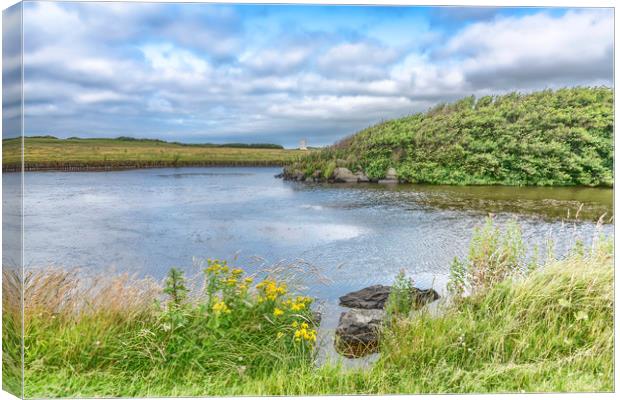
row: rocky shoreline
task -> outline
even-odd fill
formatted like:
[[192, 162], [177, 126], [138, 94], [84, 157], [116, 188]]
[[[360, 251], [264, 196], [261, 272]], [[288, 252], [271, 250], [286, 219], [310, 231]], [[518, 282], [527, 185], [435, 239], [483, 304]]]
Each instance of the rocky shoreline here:
[[355, 173], [345, 167], [338, 167], [334, 169], [332, 173], [327, 176], [320, 170], [316, 170], [309, 176], [300, 170], [290, 166], [286, 166], [281, 173], [274, 177], [289, 181], [307, 182], [322, 183], [320, 182], [335, 183], [368, 183], [391, 184], [400, 183], [395, 168], [388, 168], [383, 179], [371, 179], [362, 170]]

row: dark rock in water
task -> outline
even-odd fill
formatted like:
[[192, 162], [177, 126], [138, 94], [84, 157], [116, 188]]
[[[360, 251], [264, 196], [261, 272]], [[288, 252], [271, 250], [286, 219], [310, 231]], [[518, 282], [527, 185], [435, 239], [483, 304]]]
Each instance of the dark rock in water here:
[[339, 167], [334, 169], [334, 181], [336, 182], [357, 183], [358, 179], [358, 177], [351, 172], [348, 168]]
[[341, 314], [338, 326], [336, 329], [335, 346], [339, 352], [348, 357], [360, 357], [371, 353], [377, 350], [378, 346], [380, 329], [386, 314], [384, 310], [360, 309], [354, 309]]
[[293, 169], [289, 166], [285, 167], [284, 166], [282, 173], [279, 174], [274, 177], [279, 178], [281, 178], [285, 180], [296, 181], [300, 181], [302, 182], [306, 180], [306, 177], [302, 170], [297, 169]]
[[353, 292], [347, 294], [339, 298], [341, 306], [353, 308], [366, 309], [383, 309], [391, 291], [391, 287], [382, 285], [374, 285], [369, 287]]
[[[340, 297], [340, 305], [346, 307], [364, 309], [383, 309], [389, 297], [391, 290], [391, 286], [379, 285], [374, 285], [357, 291], [352, 292]], [[412, 288], [412, 294], [413, 302], [417, 308], [440, 298], [439, 294], [433, 289], [424, 289]]]

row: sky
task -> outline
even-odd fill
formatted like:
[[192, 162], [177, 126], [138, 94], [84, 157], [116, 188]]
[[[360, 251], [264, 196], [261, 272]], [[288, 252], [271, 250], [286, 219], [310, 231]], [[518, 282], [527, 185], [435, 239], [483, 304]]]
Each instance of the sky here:
[[91, 137], [131, 136], [198, 143], [269, 142], [295, 148], [303, 137], [310, 146], [326, 145], [366, 127], [385, 120], [426, 110], [436, 104], [468, 96], [586, 85], [613, 85], [613, 9], [397, 7], [376, 6], [242, 5], [127, 3], [71, 3], [29, 2], [24, 5], [24, 58], [25, 134]]

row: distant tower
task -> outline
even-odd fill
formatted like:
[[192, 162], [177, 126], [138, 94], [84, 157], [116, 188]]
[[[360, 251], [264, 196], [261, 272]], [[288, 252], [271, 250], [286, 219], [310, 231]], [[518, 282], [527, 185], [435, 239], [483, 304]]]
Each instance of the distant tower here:
[[300, 150], [307, 150], [307, 143], [305, 138], [300, 140], [299, 147]]

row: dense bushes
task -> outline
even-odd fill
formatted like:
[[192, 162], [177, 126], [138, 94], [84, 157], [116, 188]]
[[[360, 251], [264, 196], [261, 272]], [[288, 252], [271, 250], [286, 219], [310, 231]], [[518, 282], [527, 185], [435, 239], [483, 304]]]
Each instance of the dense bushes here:
[[501, 96], [487, 96], [477, 99], [471, 96], [451, 104], [439, 105], [429, 111], [378, 124], [319, 152], [311, 153], [293, 166], [303, 171], [325, 170], [328, 163], [340, 159], [352, 172], [362, 170], [372, 179], [383, 178], [388, 167], [395, 167], [400, 181], [410, 182], [469, 185], [486, 184], [521, 185], [570, 185], [613, 186], [613, 92], [608, 87], [548, 90], [527, 94], [513, 93]]

